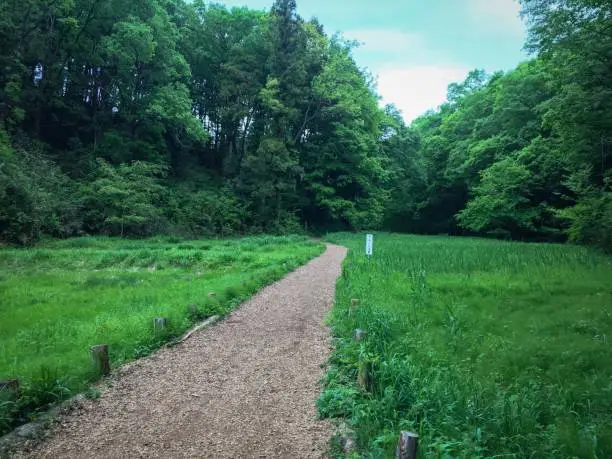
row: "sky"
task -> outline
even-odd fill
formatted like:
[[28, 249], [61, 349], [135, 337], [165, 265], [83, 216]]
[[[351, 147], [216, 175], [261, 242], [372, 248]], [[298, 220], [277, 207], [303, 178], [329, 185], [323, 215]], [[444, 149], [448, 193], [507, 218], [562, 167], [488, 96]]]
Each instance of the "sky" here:
[[[477, 68], [490, 72], [510, 70], [528, 57], [523, 48], [526, 32], [519, 15], [519, 6], [517, 0], [297, 0], [299, 14], [306, 19], [317, 17], [329, 36], [339, 31], [346, 38], [362, 43], [353, 53], [358, 66], [366, 68], [377, 78], [381, 104], [393, 103], [401, 110], [408, 123], [428, 110], [437, 108], [445, 99], [447, 87], [452, 82], [462, 81], [470, 70]], [[274, 0], [216, 0], [229, 6], [246, 6], [257, 9], [269, 9]]]

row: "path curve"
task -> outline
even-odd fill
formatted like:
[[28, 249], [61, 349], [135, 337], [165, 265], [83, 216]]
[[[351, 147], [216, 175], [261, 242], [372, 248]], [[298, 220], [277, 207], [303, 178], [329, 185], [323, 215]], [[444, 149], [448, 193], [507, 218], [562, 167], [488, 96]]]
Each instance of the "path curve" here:
[[84, 401], [75, 412], [60, 417], [43, 442], [29, 451], [20, 453], [17, 457], [129, 457], [300, 458], [325, 457], [331, 426], [316, 419], [315, 400], [319, 392], [318, 383], [323, 374], [322, 366], [329, 351], [329, 332], [322, 322], [332, 303], [335, 286], [347, 250], [343, 247], [328, 245], [325, 253], [273, 285], [266, 287], [219, 324], [195, 334], [186, 342], [126, 366], [114, 386], [105, 391], [98, 401]]

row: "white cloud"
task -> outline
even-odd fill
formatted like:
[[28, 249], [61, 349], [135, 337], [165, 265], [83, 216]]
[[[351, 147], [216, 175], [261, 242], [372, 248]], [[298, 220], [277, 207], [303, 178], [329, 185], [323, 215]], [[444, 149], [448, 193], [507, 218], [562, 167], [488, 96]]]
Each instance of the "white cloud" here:
[[434, 109], [446, 100], [447, 88], [450, 83], [463, 80], [470, 69], [459, 64], [451, 64], [449, 59], [428, 47], [423, 35], [395, 30], [372, 28], [374, 29], [354, 29], [343, 33], [346, 38], [361, 42], [362, 46], [355, 52], [359, 62], [367, 63], [372, 71], [378, 75], [378, 91], [384, 104], [393, 103], [402, 111], [406, 121], [410, 122], [430, 109]]
[[525, 27], [520, 16], [520, 5], [517, 0], [468, 0], [468, 12], [473, 23], [486, 32], [493, 32], [497, 34], [505, 34], [522, 37], [525, 33]]
[[406, 121], [410, 122], [430, 109], [436, 108], [446, 100], [447, 88], [450, 83], [464, 80], [470, 69], [460, 66], [433, 66], [417, 66], [411, 67], [387, 66], [378, 70], [378, 92], [382, 96], [384, 104], [393, 103], [402, 111]]
[[361, 47], [364, 51], [373, 52], [398, 53], [408, 52], [412, 49], [416, 48], [420, 49], [424, 48], [424, 42], [421, 36], [417, 34], [403, 32], [398, 30], [380, 29], [354, 29], [343, 32], [344, 37], [351, 40], [355, 40], [361, 43]]

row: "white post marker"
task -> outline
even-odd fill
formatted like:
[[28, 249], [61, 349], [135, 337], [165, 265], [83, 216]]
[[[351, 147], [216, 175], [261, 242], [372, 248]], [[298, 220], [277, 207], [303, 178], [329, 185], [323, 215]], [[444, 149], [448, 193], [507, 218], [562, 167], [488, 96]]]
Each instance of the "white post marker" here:
[[373, 252], [373, 235], [371, 234], [367, 234], [366, 237], [366, 254], [368, 257], [372, 256]]

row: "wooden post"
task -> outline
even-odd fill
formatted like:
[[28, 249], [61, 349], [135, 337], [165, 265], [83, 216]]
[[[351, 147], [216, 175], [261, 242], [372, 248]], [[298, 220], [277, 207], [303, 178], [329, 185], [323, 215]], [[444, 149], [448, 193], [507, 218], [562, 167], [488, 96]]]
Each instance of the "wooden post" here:
[[355, 432], [344, 422], [340, 422], [338, 426], [338, 434], [340, 438], [340, 442], [345, 454], [347, 457], [351, 454], [356, 451]]
[[95, 345], [90, 348], [90, 353], [98, 374], [106, 376], [110, 375], [110, 367], [109, 358], [108, 345], [105, 344], [101, 345]]
[[168, 321], [166, 318], [157, 317], [153, 321], [154, 330], [159, 331], [160, 331], [166, 328]]
[[369, 391], [371, 387], [371, 378], [372, 366], [370, 362], [362, 362], [359, 367], [358, 379], [358, 383], [360, 387], [364, 390]]
[[346, 435], [341, 438], [341, 443], [345, 455], [348, 456], [356, 450], [356, 444], [354, 438], [350, 435]]
[[357, 299], [351, 299], [351, 305], [349, 309], [349, 316], [353, 316], [354, 315], [355, 311], [359, 305], [359, 300]]
[[356, 329], [355, 332], [354, 337], [355, 341], [359, 342], [364, 339], [367, 338], [368, 332], [362, 329]]
[[0, 381], [0, 392], [4, 391], [11, 392], [17, 397], [19, 397], [20, 385], [19, 380], [14, 379], [16, 380], [8, 380]]
[[419, 436], [415, 433], [402, 431], [400, 435], [399, 441], [396, 450], [396, 459], [417, 459], [418, 440]]

